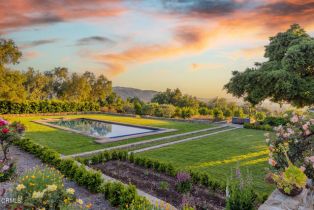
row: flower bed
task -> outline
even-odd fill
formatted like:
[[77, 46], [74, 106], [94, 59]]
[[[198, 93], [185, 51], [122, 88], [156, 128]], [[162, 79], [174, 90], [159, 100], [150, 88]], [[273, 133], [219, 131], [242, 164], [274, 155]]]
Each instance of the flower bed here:
[[138, 188], [167, 202], [177, 207], [181, 207], [188, 202], [190, 206], [195, 206], [195, 209], [223, 209], [225, 204], [224, 196], [218, 193], [211, 191], [207, 188], [195, 185], [190, 187], [192, 181], [188, 173], [178, 173], [177, 177], [166, 175], [153, 170], [138, 166], [127, 161], [112, 160], [107, 162], [94, 165], [92, 165], [92, 168], [101, 170], [105, 174], [120, 180], [125, 183], [129, 183], [133, 184]]
[[125, 186], [118, 182], [105, 182], [101, 176], [100, 172], [95, 171], [86, 169], [84, 165], [79, 165], [75, 160], [71, 159], [61, 159], [60, 154], [51, 149], [41, 146], [35, 143], [28, 139], [23, 139], [14, 143], [24, 150], [34, 155], [43, 161], [43, 162], [55, 167], [57, 169], [64, 175], [68, 178], [76, 182], [78, 185], [86, 187], [90, 192], [95, 193], [104, 193], [106, 198], [110, 203], [112, 205], [121, 209], [137, 210], [142, 208], [147, 210], [151, 210], [158, 209], [152, 205], [144, 198], [138, 195], [134, 189], [134, 186]]

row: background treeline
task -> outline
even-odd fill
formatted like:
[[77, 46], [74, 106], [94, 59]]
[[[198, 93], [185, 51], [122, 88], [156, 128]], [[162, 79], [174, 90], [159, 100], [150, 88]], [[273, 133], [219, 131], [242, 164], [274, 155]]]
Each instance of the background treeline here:
[[229, 102], [223, 98], [216, 98], [208, 102], [204, 102], [199, 100], [195, 97], [182, 93], [179, 89], [168, 89], [155, 95], [149, 104], [144, 102], [138, 98], [128, 98], [125, 102], [122, 98], [112, 91], [112, 83], [102, 74], [97, 76], [93, 73], [87, 71], [81, 74], [77, 73], [71, 73], [66, 67], [59, 67], [46, 71], [40, 71], [30, 68], [25, 71], [20, 71], [14, 70], [8, 67], [18, 63], [22, 55], [15, 43], [11, 40], [0, 39], [0, 114], [17, 114], [57, 112], [98, 111], [105, 111], [172, 118], [174, 117], [187, 118], [194, 116], [200, 116], [220, 120], [233, 116], [242, 117], [253, 117], [261, 121], [265, 116], [265, 110], [258, 108], [253, 108], [247, 104], [240, 107], [234, 102]]

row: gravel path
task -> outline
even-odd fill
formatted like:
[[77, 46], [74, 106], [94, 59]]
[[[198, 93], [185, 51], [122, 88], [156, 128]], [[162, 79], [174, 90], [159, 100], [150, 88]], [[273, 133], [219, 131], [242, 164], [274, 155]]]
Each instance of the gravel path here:
[[[76, 196], [84, 201], [84, 203], [92, 203], [93, 207], [90, 209], [95, 210], [115, 210], [115, 208], [111, 207], [107, 201], [104, 198], [102, 194], [91, 194], [89, 191], [82, 187], [78, 186], [75, 182], [65, 179], [64, 180], [64, 184], [66, 188], [70, 187], [75, 189], [76, 193]], [[11, 157], [17, 161], [17, 176], [22, 175], [24, 172], [37, 166], [42, 167], [46, 167], [39, 159], [34, 156], [23, 151], [18, 148], [13, 146], [10, 150], [10, 157]], [[7, 190], [11, 188], [15, 181], [16, 177], [11, 181], [7, 181], [7, 182], [0, 183], [0, 188], [1, 192], [5, 189]], [[0, 210], [4, 207], [1, 208], [1, 202], [0, 204]]]

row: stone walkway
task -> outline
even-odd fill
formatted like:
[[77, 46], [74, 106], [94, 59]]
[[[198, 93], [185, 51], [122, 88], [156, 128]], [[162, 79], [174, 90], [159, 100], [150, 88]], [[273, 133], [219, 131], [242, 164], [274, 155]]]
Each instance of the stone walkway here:
[[194, 140], [198, 140], [202, 138], [206, 137], [220, 133], [229, 131], [237, 129], [239, 129], [239, 127], [234, 127], [232, 128], [223, 130], [207, 134], [197, 136], [184, 139], [176, 141], [166, 143], [153, 146], [140, 149], [129, 152], [130, 153], [137, 153], [144, 152], [150, 150], [156, 149], [164, 147], [171, 145], [172, 145], [185, 142]]
[[[11, 181], [4, 182], [0, 183], [0, 190], [2, 191], [3, 189], [8, 190], [13, 186], [15, 181], [16, 181], [17, 177], [21, 175], [26, 171], [36, 167], [37, 166], [41, 168], [48, 167], [42, 163], [39, 159], [32, 155], [19, 149], [19, 148], [13, 146], [13, 147], [10, 148], [10, 154], [12, 158], [16, 160], [17, 166], [17, 176]], [[109, 203], [104, 199], [104, 195], [99, 193], [100, 194], [93, 194], [91, 193], [86, 189], [80, 186], [79, 186], [74, 182], [70, 180], [66, 179], [64, 179], [64, 184], [66, 188], [71, 188], [75, 189], [75, 193], [77, 197], [83, 200], [85, 204], [90, 203], [93, 205], [92, 210], [113, 210], [116, 208], [111, 207]], [[5, 209], [1, 203], [0, 201], [0, 209]], [[2, 198], [6, 197], [4, 195]]]

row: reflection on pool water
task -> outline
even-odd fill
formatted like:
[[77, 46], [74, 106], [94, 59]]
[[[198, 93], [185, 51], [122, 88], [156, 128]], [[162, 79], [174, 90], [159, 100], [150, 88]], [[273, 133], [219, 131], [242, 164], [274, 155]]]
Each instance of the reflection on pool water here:
[[59, 126], [68, 128], [82, 132], [95, 137], [101, 137], [114, 138], [132, 135], [145, 133], [157, 131], [156, 129], [152, 129], [132, 126], [116, 124], [112, 123], [88, 119], [75, 119], [71, 120], [63, 120], [48, 122], [51, 124], [57, 125]]

